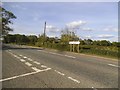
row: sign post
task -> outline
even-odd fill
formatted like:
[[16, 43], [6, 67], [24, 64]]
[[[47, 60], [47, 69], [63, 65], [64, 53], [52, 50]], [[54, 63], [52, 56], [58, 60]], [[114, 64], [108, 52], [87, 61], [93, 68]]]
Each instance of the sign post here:
[[75, 45], [78, 45], [77, 50], [78, 54], [79, 52], [79, 46], [80, 42], [78, 41], [71, 41], [69, 42], [70, 46], [70, 51], [73, 51], [74, 53], [75, 49]]

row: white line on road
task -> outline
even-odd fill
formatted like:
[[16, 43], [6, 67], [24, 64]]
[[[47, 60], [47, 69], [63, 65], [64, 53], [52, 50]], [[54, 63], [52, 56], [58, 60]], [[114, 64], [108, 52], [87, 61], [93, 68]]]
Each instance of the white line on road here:
[[56, 53], [50, 52], [48, 53], [52, 54], [61, 56], [65, 56], [64, 55]]
[[24, 63], [28, 66], [32, 66], [32, 64], [28, 62]]
[[18, 55], [22, 57], [24, 55]]
[[56, 70], [54, 70], [54, 71], [63, 76], [65, 75], [65, 74]]
[[81, 82], [71, 77], [69, 77], [67, 78], [75, 82], [79, 83]]
[[21, 62], [25, 62], [25, 60], [24, 59], [20, 59]]
[[9, 78], [3, 79], [0, 80], [0, 82], [6, 81], [14, 79], [21, 77], [23, 77], [35, 74], [41, 72], [46, 71], [51, 69], [52, 68], [48, 68], [46, 69], [33, 72], [20, 75], [14, 76]]
[[35, 67], [30, 67], [37, 72], [42, 71], [46, 71], [52, 69], [50, 68], [49, 68], [41, 70]]
[[27, 57], [26, 56], [22, 57], [26, 59]]
[[42, 66], [41, 67], [46, 68], [48, 67], [44, 65], [40, 65]]
[[[71, 58], [76, 58], [76, 57], [68, 55], [65, 55], [57, 53], [52, 52], [42, 51], [43, 52], [52, 54], [60, 56], [65, 56]], [[40, 51], [42, 50], [37, 50]]]
[[65, 54], [66, 57], [75, 58], [77, 57], [66, 55]]
[[17, 57], [17, 55], [12, 55], [15, 57]]
[[120, 67], [120, 66], [112, 64], [108, 64], [109, 66], [118, 67], [116, 68]]
[[29, 61], [34, 61], [30, 58], [28, 58]]
[[32, 62], [38, 65], [40, 64], [40, 63], [36, 61]]
[[93, 87], [92, 86], [93, 90], [97, 90], [97, 89]]
[[58, 54], [59, 53], [48, 52], [55, 55], [64, 56], [71, 58], [76, 58], [76, 57], [68, 55]]
[[20, 59], [20, 57], [16, 56], [17, 59]]
[[37, 72], [41, 70], [35, 67], [33, 67], [31, 68]]
[[46, 53], [50, 53], [49, 52], [41, 50], [37, 50], [37, 51], [41, 51]]

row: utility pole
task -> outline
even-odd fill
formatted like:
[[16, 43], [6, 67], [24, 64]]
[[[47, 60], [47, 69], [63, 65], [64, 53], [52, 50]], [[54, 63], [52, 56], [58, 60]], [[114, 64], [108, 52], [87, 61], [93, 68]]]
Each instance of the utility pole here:
[[45, 20], [44, 31], [44, 37], [43, 46], [45, 50], [45, 41], [46, 35], [45, 37], [46, 33], [46, 22]]

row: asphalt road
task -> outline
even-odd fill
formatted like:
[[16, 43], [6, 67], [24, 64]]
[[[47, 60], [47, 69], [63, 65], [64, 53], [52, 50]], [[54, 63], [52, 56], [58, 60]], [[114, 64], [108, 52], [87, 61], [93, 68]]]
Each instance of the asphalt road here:
[[94, 90], [98, 90], [95, 88], [118, 88], [118, 68], [120, 68], [120, 66], [118, 66], [118, 62], [115, 60], [111, 60], [104, 58], [95, 57], [84, 55], [69, 53], [62, 52], [50, 50], [46, 50], [42, 49], [19, 46], [10, 45], [6, 45], [3, 47], [2, 58], [2, 78], [0, 81], [1, 84], [2, 82], [2, 87], [5, 88], [90, 88]]

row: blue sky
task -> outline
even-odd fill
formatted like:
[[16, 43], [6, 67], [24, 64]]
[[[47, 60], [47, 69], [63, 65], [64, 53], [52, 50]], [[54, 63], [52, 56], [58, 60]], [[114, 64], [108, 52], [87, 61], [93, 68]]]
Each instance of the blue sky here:
[[[14, 28], [14, 32], [10, 32], [13, 34], [17, 33], [22, 34], [31, 35], [29, 34], [38, 35], [43, 33], [44, 22], [46, 21], [47, 23], [47, 35], [51, 37], [54, 36], [60, 37], [61, 31], [62, 29], [63, 31], [65, 27], [69, 28], [71, 30], [75, 31], [78, 36], [83, 39], [88, 39], [88, 38], [96, 40], [104, 40], [102, 39], [113, 41], [117, 41], [118, 37], [118, 3], [116, 2], [79, 2], [79, 3], [61, 2], [37, 2], [31, 3], [33, 2], [4, 2], [3, 5], [4, 8], [11, 11], [16, 15], [17, 19], [12, 21], [15, 23], [10, 27]], [[72, 29], [75, 28], [77, 29]]]

